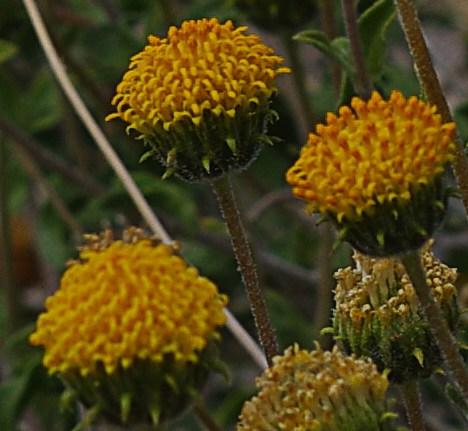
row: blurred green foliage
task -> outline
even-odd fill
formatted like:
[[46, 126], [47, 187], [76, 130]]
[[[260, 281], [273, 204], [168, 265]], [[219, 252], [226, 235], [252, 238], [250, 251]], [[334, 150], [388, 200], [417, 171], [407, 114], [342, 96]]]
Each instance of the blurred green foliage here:
[[[15, 262], [13, 288], [7, 289], [3, 279], [0, 309], [0, 429], [6, 431], [27, 430], [70, 430], [77, 419], [77, 410], [60, 410], [61, 382], [48, 376], [41, 364], [41, 352], [28, 346], [27, 337], [47, 295], [55, 289], [67, 259], [76, 256], [77, 239], [35, 178], [28, 174], [18, 153], [21, 143], [17, 136], [18, 130], [33, 142], [35, 150], [28, 152], [84, 232], [92, 232], [109, 226], [119, 229], [130, 223], [141, 224], [141, 219], [123, 188], [72, 111], [52, 75], [21, 3], [16, 0], [1, 0], [0, 5], [0, 145], [6, 145], [9, 158], [1, 173], [8, 181], [6, 201], [12, 240], [11, 254]], [[104, 116], [111, 111], [110, 101], [114, 87], [128, 64], [130, 56], [145, 46], [147, 34], [164, 34], [169, 23], [179, 23], [182, 19], [214, 16], [249, 23], [248, 18], [232, 7], [232, 2], [221, 0], [170, 1], [171, 11], [165, 11], [160, 0], [66, 0], [62, 1], [44, 0], [39, 3], [55, 44], [77, 88], [130, 170], [135, 180], [173, 237], [181, 243], [183, 255], [230, 296], [230, 308], [250, 332], [254, 333], [247, 303], [226, 234], [209, 187], [205, 184], [190, 185], [177, 179], [161, 180], [162, 168], [153, 160], [138, 163], [142, 148], [124, 134], [124, 125], [103, 123]], [[303, 205], [285, 194], [284, 172], [295, 158], [305, 137], [304, 125], [312, 120], [303, 117], [291, 78], [283, 78], [274, 106], [281, 116], [273, 131], [283, 142], [264, 151], [245, 176], [236, 178], [236, 188], [255, 250], [273, 321], [283, 348], [294, 342], [310, 347], [320, 328], [313, 328], [314, 318], [328, 299], [320, 286], [319, 279], [324, 259], [320, 259], [321, 236], [315, 226], [315, 219], [303, 213]], [[395, 87], [408, 94], [418, 94], [418, 87], [401, 33], [395, 19], [391, 0], [359, 1], [361, 15], [360, 28], [365, 44], [368, 63], [377, 88], [387, 94]], [[335, 107], [339, 98], [330, 70], [332, 61], [338, 61], [350, 75], [349, 49], [340, 16], [339, 1], [334, 1], [336, 38], [330, 43], [317, 12], [297, 41], [309, 42], [313, 47], [297, 43], [306, 74], [305, 87], [317, 121]], [[209, 407], [224, 429], [232, 429], [243, 402], [253, 392], [254, 378], [259, 371], [226, 330], [222, 351], [233, 377], [229, 385], [217, 376], [210, 381], [204, 392]], [[456, 258], [465, 285], [468, 279], [468, 231], [459, 205], [454, 205], [445, 230], [440, 233], [441, 243], [440, 251], [450, 264]], [[453, 102], [461, 136], [468, 141], [468, 92], [461, 96], [458, 87], [452, 84], [449, 99]], [[34, 151], [45, 151], [94, 181], [93, 190], [44, 162]], [[456, 26], [449, 9], [432, 9], [428, 11], [429, 26], [439, 18], [445, 23], [445, 35], [462, 34], [463, 49], [467, 49], [468, 33]], [[341, 245], [327, 260], [329, 272], [348, 263], [349, 249]], [[191, 412], [187, 412], [171, 430], [196, 430], [200, 428]], [[21, 324], [9, 329], [7, 322], [12, 310], [8, 291], [14, 290]], [[257, 30], [284, 55], [285, 47], [278, 35]], [[14, 229], [25, 224], [30, 232], [25, 241]], [[451, 425], [457, 425], [457, 419], [443, 417]], [[450, 254], [457, 246], [463, 255]], [[2, 127], [7, 122], [15, 132]], [[463, 72], [468, 74], [466, 59]], [[26, 276], [27, 284], [19, 281]]]

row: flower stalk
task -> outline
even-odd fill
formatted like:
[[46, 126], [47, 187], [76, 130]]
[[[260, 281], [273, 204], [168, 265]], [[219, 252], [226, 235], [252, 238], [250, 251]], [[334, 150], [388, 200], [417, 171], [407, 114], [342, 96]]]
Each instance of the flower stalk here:
[[444, 318], [441, 311], [432, 294], [431, 290], [427, 284], [426, 275], [421, 263], [420, 251], [409, 251], [401, 256], [401, 260], [413, 285], [423, 310], [428, 321], [441, 353], [448, 374], [460, 389], [465, 399], [468, 400], [468, 374], [462, 357], [461, 357], [457, 343], [450, 331], [447, 322]]
[[247, 238], [237, 205], [230, 178], [226, 176], [211, 182], [215, 194], [217, 198], [222, 216], [228, 228], [235, 257], [238, 264], [239, 268], [246, 291], [260, 342], [267, 358], [268, 364], [271, 365], [273, 357], [278, 354], [278, 345], [275, 333], [269, 317], [264, 294], [259, 284], [258, 276], [250, 244]]
[[[453, 119], [446, 99], [432, 62], [431, 57], [421, 27], [416, 8], [412, 0], [395, 0], [395, 4], [398, 12], [401, 25], [417, 70], [417, 77], [430, 103], [436, 105], [441, 116], [444, 122], [451, 122]], [[465, 208], [468, 214], [468, 162], [464, 153], [464, 144], [458, 136], [456, 142], [455, 160], [453, 162], [453, 166]]]
[[346, 31], [350, 43], [351, 51], [354, 61], [355, 70], [354, 83], [355, 89], [359, 96], [363, 98], [367, 98], [371, 95], [372, 89], [372, 83], [367, 69], [362, 42], [360, 38], [357, 22], [356, 4], [355, 0], [342, 0], [342, 8]]
[[401, 386], [401, 392], [404, 402], [406, 410], [407, 417], [413, 431], [425, 431], [426, 429], [424, 422], [422, 411], [422, 404], [420, 391], [419, 384], [417, 380], [413, 381], [407, 382]]

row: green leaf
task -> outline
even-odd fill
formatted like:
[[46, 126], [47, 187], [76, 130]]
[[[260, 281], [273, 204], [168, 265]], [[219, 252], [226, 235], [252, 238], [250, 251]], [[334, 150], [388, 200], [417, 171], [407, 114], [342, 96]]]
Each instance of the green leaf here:
[[7, 61], [15, 55], [17, 51], [17, 46], [11, 42], [4, 39], [0, 39], [0, 64]]
[[44, 67], [34, 75], [35, 77], [29, 89], [23, 95], [21, 99], [21, 105], [24, 111], [24, 121], [27, 125], [27, 129], [31, 132], [39, 132], [50, 128], [58, 124], [62, 114], [61, 100], [57, 91], [57, 86], [49, 69]]
[[30, 395], [29, 389], [33, 378], [40, 365], [40, 363], [35, 356], [23, 364], [22, 373], [0, 383], [0, 398], [2, 401], [0, 404], [0, 429], [5, 430], [12, 430], [16, 429], [15, 425], [17, 421], [16, 420], [25, 406]]
[[363, 45], [368, 68], [371, 76], [374, 81], [380, 78], [384, 62], [385, 50], [386, 45], [385, 40], [386, 33], [396, 14], [393, 2], [392, 0], [377, 0], [374, 4], [365, 11], [360, 17], [358, 21], [359, 29]]
[[349, 41], [343, 37], [336, 38], [331, 41], [324, 32], [317, 30], [306, 30], [295, 35], [292, 40], [294, 40], [308, 44], [313, 46], [320, 50], [323, 53], [333, 60], [336, 61], [350, 74], [354, 73], [352, 63], [349, 52]]

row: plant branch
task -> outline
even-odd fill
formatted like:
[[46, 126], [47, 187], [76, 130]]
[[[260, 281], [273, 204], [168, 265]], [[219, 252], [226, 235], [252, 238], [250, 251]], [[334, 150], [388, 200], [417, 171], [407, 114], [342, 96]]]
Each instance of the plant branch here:
[[[26, 9], [51, 68], [55, 76], [78, 116], [118, 177], [143, 218], [153, 233], [159, 237], [163, 243], [171, 243], [172, 239], [167, 233], [128, 171], [118, 156], [92, 116], [70, 80], [60, 59], [51, 41], [44, 23], [34, 0], [23, 0]], [[245, 330], [242, 335], [245, 339], [238, 339], [239, 332], [232, 332], [241, 345], [246, 348], [254, 344], [257, 349], [247, 351], [256, 362], [258, 357], [258, 348]], [[227, 327], [231, 330], [235, 318], [226, 307], [224, 311], [227, 318]], [[264, 360], [257, 364], [262, 368], [264, 367]]]
[[354, 61], [356, 72], [354, 80], [355, 89], [359, 96], [365, 99], [370, 97], [372, 90], [372, 83], [367, 68], [361, 39], [359, 33], [357, 19], [356, 3], [355, 0], [341, 0], [343, 13], [347, 35], [350, 42], [351, 51]]
[[431, 288], [428, 286], [424, 269], [421, 262], [421, 256], [419, 251], [409, 251], [401, 256], [401, 260], [410, 279], [439, 349], [444, 360], [446, 370], [449, 376], [458, 387], [465, 398], [468, 402], [468, 374], [463, 359], [460, 354], [457, 342], [451, 333], [447, 323], [438, 304], [433, 297]]
[[207, 431], [222, 431], [222, 429], [215, 421], [207, 409], [206, 404], [200, 399], [198, 398], [193, 401], [193, 407], [196, 415], [199, 421], [202, 425]]
[[8, 137], [13, 140], [33, 157], [37, 162], [42, 164], [47, 168], [53, 170], [79, 187], [85, 192], [95, 196], [104, 192], [105, 188], [86, 173], [72, 165], [68, 162], [45, 148], [38, 142], [15, 125], [4, 118], [0, 117], [0, 130]]
[[[452, 122], [453, 118], [436, 72], [433, 65], [428, 47], [426, 43], [416, 9], [412, 0], [394, 0], [398, 12], [401, 25], [403, 30], [412, 56], [415, 64], [418, 79], [430, 103], [436, 106], [444, 122]], [[466, 212], [468, 213], [468, 162], [464, 152], [464, 144], [458, 135], [456, 139], [456, 158], [453, 164], [454, 170], [461, 193]]]
[[33, 180], [36, 184], [41, 186], [45, 192], [52, 206], [63, 221], [70, 229], [76, 241], [79, 241], [83, 233], [81, 227], [65, 203], [59, 195], [46, 179], [35, 161], [30, 155], [14, 142], [12, 141], [14, 148], [14, 154], [25, 171]]
[[419, 383], [417, 380], [404, 383], [401, 387], [401, 394], [405, 405], [407, 417], [413, 431], [424, 431], [426, 430], [423, 417], [422, 408], [421, 394], [420, 393]]
[[226, 176], [211, 182], [212, 186], [218, 201], [221, 212], [229, 231], [233, 249], [239, 268], [253, 315], [259, 339], [264, 351], [269, 365], [271, 365], [274, 356], [278, 354], [278, 346], [275, 333], [269, 317], [264, 294], [259, 284], [258, 276], [250, 245], [248, 241], [238, 209], [229, 176]]

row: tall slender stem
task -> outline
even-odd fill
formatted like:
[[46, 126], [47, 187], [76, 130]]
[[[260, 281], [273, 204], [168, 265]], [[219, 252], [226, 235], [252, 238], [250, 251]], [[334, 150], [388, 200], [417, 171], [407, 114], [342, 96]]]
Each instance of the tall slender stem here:
[[355, 65], [356, 73], [354, 80], [355, 89], [359, 96], [366, 99], [371, 95], [372, 89], [372, 83], [367, 68], [361, 39], [359, 33], [357, 19], [356, 3], [355, 0], [341, 0], [342, 4], [343, 16], [345, 23], [346, 30], [350, 43], [351, 50]]
[[468, 374], [463, 359], [460, 355], [458, 345], [451, 332], [439, 306], [433, 297], [432, 292], [426, 281], [426, 275], [421, 262], [421, 256], [419, 251], [409, 251], [401, 256], [401, 260], [411, 281], [423, 310], [431, 328], [432, 333], [436, 341], [444, 361], [446, 370], [448, 374], [459, 388], [468, 402]]
[[249, 301], [252, 314], [254, 318], [259, 339], [266, 356], [269, 364], [271, 365], [273, 357], [278, 354], [278, 346], [275, 334], [267, 310], [265, 298], [260, 286], [251, 248], [246, 235], [237, 205], [229, 176], [227, 175], [219, 179], [212, 181], [212, 186], [218, 201], [222, 215], [228, 228], [234, 253], [236, 258]]
[[401, 392], [404, 402], [406, 410], [407, 417], [413, 431], [424, 431], [426, 430], [422, 412], [422, 404], [419, 383], [416, 379], [415, 381], [405, 382], [401, 387]]
[[[439, 113], [440, 113], [444, 122], [451, 122], [453, 119], [439, 80], [433, 65], [431, 58], [422, 30], [416, 9], [412, 0], [394, 0], [399, 16], [400, 21], [412, 56], [416, 67], [418, 79], [430, 103], [436, 105]], [[458, 136], [456, 140], [457, 145], [456, 154], [456, 158], [453, 164], [454, 169], [466, 211], [468, 214], [468, 162], [464, 152], [464, 143]]]

